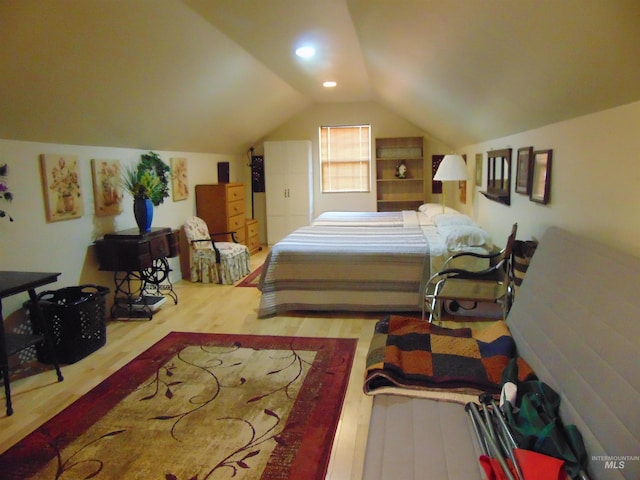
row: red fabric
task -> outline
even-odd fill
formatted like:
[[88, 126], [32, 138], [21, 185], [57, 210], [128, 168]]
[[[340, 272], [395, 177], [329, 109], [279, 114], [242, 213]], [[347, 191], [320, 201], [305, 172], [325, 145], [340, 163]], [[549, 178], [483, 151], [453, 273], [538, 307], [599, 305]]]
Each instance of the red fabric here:
[[[525, 480], [564, 480], [566, 477], [563, 467], [564, 461], [559, 459], [532, 451], [520, 449], [516, 449], [514, 452], [516, 459]], [[487, 477], [487, 480], [508, 480], [498, 460], [485, 455], [479, 456], [479, 462]], [[514, 468], [510, 460], [506, 460], [508, 466], [512, 472], [513, 477], [517, 478]]]
[[[487, 480], [508, 480], [507, 476], [504, 472], [498, 460], [494, 458], [491, 458], [485, 455], [479, 456], [479, 461], [481, 466], [484, 470], [487, 476]], [[512, 467], [510, 461], [507, 461], [507, 464], [511, 470]]]
[[562, 480], [566, 478], [563, 467], [564, 461], [556, 458], [532, 451], [517, 448], [514, 452], [516, 460], [524, 476], [525, 480]]

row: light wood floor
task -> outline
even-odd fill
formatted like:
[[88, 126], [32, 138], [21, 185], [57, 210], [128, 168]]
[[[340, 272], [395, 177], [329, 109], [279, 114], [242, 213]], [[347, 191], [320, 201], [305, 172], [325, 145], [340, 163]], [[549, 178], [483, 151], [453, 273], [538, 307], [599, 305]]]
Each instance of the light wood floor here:
[[[170, 332], [175, 331], [346, 338], [358, 338], [356, 355], [331, 456], [327, 479], [361, 479], [372, 400], [362, 392], [365, 359], [376, 321], [381, 315], [369, 314], [342, 314], [281, 316], [265, 319], [256, 319], [260, 293], [257, 288], [240, 288], [229, 286], [196, 284], [181, 280], [174, 285], [180, 302], [176, 305], [169, 299], [151, 320], [117, 321], [107, 323], [107, 345], [75, 364], [63, 367], [64, 382], [57, 383], [54, 372], [48, 372], [11, 382], [14, 413], [11, 417], [5, 417], [3, 394], [0, 413], [0, 453], [4, 451]], [[252, 270], [263, 262], [266, 250], [252, 256]]]

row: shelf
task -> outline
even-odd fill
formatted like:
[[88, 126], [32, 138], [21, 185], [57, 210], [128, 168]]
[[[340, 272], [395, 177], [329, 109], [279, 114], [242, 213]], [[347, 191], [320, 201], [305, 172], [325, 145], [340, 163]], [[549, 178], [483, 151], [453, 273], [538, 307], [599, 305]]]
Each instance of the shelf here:
[[379, 178], [378, 177], [377, 182], [396, 182], [400, 183], [415, 182], [423, 182], [423, 178], [406, 178], [402, 179], [394, 178]]
[[409, 162], [416, 161], [421, 161], [424, 159], [421, 157], [378, 157], [380, 158], [376, 158], [376, 161], [388, 162], [409, 161]]
[[480, 191], [480, 193], [489, 199], [505, 205], [510, 205], [510, 197], [508, 194], [504, 194], [485, 191]]
[[[423, 204], [425, 188], [424, 176], [426, 172], [423, 155], [423, 137], [396, 137], [392, 138], [376, 138], [376, 173], [377, 201], [378, 211], [389, 211], [393, 209], [411, 209]], [[396, 178], [397, 168], [401, 161], [407, 166], [407, 178]]]
[[407, 203], [412, 202], [410, 203], [417, 202], [422, 202], [422, 199], [418, 198], [408, 198], [410, 199], [405, 199], [385, 200], [377, 200], [377, 203], [388, 203], [386, 204], [395, 203]]

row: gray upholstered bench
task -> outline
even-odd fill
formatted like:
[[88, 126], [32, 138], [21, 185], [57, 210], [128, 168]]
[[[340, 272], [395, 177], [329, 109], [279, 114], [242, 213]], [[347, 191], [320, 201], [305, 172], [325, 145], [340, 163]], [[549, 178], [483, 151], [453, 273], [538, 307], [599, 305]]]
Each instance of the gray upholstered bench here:
[[[522, 357], [532, 366], [540, 378], [562, 395], [560, 413], [564, 423], [577, 425], [583, 435], [589, 457], [588, 473], [592, 479], [639, 479], [640, 472], [640, 258], [622, 254], [608, 247], [551, 226], [542, 237], [507, 321]], [[426, 479], [431, 480], [478, 479], [482, 477], [463, 405], [438, 401], [379, 394], [374, 400], [364, 471], [364, 480], [397, 480]]]

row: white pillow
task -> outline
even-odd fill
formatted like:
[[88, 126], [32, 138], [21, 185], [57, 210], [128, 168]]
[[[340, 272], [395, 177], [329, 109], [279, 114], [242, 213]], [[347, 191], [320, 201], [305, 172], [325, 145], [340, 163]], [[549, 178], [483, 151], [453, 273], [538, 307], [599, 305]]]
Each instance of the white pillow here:
[[[440, 204], [426, 203], [428, 204], [423, 204], [418, 207], [418, 211], [422, 212], [429, 216], [433, 216], [437, 214], [443, 214], [443, 206]], [[453, 214], [458, 214], [459, 212], [452, 208], [444, 206], [444, 213]]]
[[453, 226], [438, 227], [438, 231], [442, 237], [448, 249], [454, 251], [459, 251], [469, 247], [476, 247], [483, 246], [490, 249], [493, 245], [489, 234], [478, 226], [466, 225], [451, 225]]
[[477, 226], [471, 218], [466, 215], [458, 213], [454, 214], [444, 213], [446, 214], [439, 214], [433, 216], [433, 221], [436, 226], [441, 227], [460, 225], [466, 225]]
[[428, 225], [434, 225], [433, 217], [419, 211], [420, 212], [415, 212], [417, 213], [419, 225], [423, 226]]

